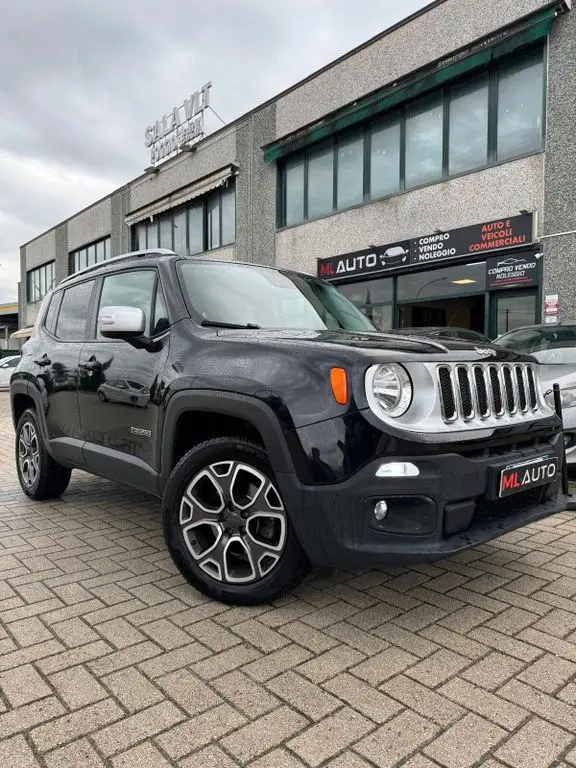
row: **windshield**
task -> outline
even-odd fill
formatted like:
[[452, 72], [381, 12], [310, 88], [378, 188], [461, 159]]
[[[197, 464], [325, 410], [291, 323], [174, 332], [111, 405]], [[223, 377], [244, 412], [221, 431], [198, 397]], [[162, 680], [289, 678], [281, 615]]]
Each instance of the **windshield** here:
[[509, 333], [496, 340], [496, 344], [514, 352], [533, 355], [541, 364], [576, 364], [576, 326], [570, 327], [534, 328], [521, 329]]
[[376, 331], [375, 326], [335, 287], [316, 278], [280, 272], [275, 270], [256, 266], [213, 262], [187, 262], [180, 263], [183, 286], [195, 315], [199, 321], [274, 329]]

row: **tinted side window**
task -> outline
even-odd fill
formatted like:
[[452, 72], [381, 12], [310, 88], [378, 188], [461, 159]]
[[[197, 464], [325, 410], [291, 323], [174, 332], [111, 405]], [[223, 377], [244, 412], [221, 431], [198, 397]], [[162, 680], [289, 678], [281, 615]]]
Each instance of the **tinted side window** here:
[[65, 289], [56, 326], [56, 334], [57, 338], [69, 341], [78, 341], [86, 339], [86, 329], [88, 312], [91, 295], [94, 284], [93, 280]]
[[52, 295], [48, 309], [45, 317], [44, 324], [47, 330], [54, 335], [56, 330], [56, 323], [60, 301], [63, 293], [59, 292]]
[[[99, 305], [98, 312], [104, 307], [119, 306], [125, 306], [139, 308], [144, 312], [146, 321], [144, 334], [150, 335], [151, 330], [155, 291], [156, 270], [139, 270], [110, 275], [104, 279]], [[97, 332], [98, 338], [104, 338]]]

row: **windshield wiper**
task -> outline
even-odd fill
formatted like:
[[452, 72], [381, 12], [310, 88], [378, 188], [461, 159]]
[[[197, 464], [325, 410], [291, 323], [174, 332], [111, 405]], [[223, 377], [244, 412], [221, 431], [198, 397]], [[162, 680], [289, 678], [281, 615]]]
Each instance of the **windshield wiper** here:
[[254, 324], [250, 323], [246, 324], [238, 324], [226, 322], [207, 320], [203, 320], [200, 324], [201, 326], [206, 327], [226, 328], [233, 329], [260, 329], [261, 326]]

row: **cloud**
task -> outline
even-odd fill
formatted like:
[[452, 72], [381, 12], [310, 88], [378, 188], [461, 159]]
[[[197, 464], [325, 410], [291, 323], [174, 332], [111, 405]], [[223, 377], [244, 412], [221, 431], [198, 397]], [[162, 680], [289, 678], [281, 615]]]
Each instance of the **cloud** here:
[[213, 0], [209, 3], [187, 0], [176, 0], [164, 5], [148, 0], [50, 0], [21, 0], [3, 6], [0, 33], [0, 70], [7, 74], [0, 83], [0, 302], [16, 299], [19, 274], [19, 246], [142, 172], [149, 158], [144, 145], [144, 127], [210, 79], [213, 84], [210, 102], [228, 123], [422, 6], [425, 0], [293, 0], [280, 13], [278, 4], [263, 0]]

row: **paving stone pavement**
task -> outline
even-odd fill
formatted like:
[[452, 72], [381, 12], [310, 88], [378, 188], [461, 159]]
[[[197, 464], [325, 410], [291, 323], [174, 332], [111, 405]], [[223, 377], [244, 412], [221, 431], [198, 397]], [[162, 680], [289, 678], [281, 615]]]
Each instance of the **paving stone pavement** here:
[[472, 768], [543, 768], [576, 766], [576, 519], [567, 512], [440, 564], [312, 576], [292, 593], [270, 605], [246, 609], [230, 608], [204, 598], [182, 580], [170, 560], [162, 540], [158, 502], [115, 484], [77, 473], [66, 496], [52, 503], [32, 503], [17, 490], [7, 395], [0, 397], [0, 768], [165, 768], [172, 765], [187, 768], [319, 768], [394, 768]]

